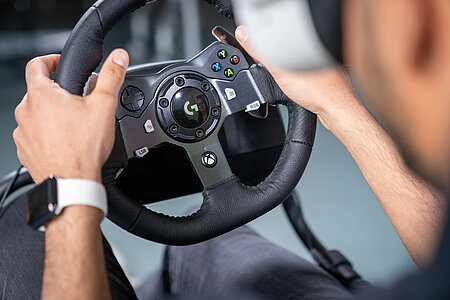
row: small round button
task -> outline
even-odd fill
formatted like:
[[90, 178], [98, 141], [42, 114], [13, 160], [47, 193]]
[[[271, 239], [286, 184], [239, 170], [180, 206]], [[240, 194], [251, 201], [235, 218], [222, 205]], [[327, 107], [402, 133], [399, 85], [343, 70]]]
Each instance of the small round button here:
[[227, 57], [227, 53], [226, 50], [222, 49], [218, 51], [217, 54], [218, 58], [223, 59], [225, 59]]
[[224, 75], [228, 78], [229, 78], [233, 76], [234, 74], [234, 73], [233, 69], [229, 68], [227, 68], [226, 70], [225, 68]]
[[198, 89], [191, 87], [187, 87], [179, 90], [173, 97], [171, 103], [171, 109], [174, 120], [181, 126], [187, 128], [195, 128], [200, 126], [207, 120], [209, 113], [209, 104], [208, 100], [206, 96], [203, 92]]
[[240, 61], [240, 60], [239, 56], [235, 55], [231, 57], [230, 60], [231, 64], [235, 65], [239, 63]]
[[205, 133], [203, 129], [197, 129], [195, 133], [197, 137], [197, 138], [201, 138], [204, 137]]
[[175, 124], [173, 124], [169, 127], [169, 131], [173, 134], [177, 133], [179, 131], [179, 127]]
[[220, 114], [220, 109], [218, 107], [214, 107], [211, 112], [211, 113], [214, 117], [218, 117]]
[[218, 159], [214, 152], [210, 152], [212, 151], [208, 151], [203, 153], [201, 159], [202, 163], [205, 167], [210, 168], [214, 167], [217, 163]]
[[169, 101], [165, 98], [161, 98], [159, 101], [160, 106], [163, 108], [164, 108], [168, 107], [169, 103]]
[[181, 77], [177, 77], [175, 80], [176, 85], [181, 87], [182, 86], [185, 84], [185, 80]]
[[208, 83], [209, 82], [203, 82], [201, 86], [202, 90], [207, 91], [211, 88], [210, 87]]
[[121, 95], [121, 105], [126, 109], [133, 112], [139, 110], [143, 105], [145, 98], [144, 93], [139, 89], [133, 86], [127, 86], [123, 91]]
[[211, 69], [215, 72], [219, 72], [222, 68], [221, 64], [218, 62], [216, 62], [211, 65]]

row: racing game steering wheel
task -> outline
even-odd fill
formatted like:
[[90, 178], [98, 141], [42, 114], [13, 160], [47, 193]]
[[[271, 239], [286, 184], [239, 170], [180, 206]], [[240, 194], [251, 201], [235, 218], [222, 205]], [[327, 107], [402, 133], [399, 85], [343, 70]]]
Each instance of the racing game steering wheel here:
[[[303, 174], [311, 153], [316, 129], [316, 116], [293, 102], [285, 96], [267, 70], [261, 65], [255, 64], [230, 34], [217, 27], [214, 34], [219, 39], [190, 60], [166, 64], [158, 70], [146, 65], [130, 68], [119, 94], [119, 103], [116, 115], [116, 139], [112, 154], [103, 169], [103, 182], [106, 188], [109, 205], [108, 218], [127, 231], [146, 239], [166, 244], [185, 245], [204, 241], [239, 227], [273, 209], [285, 200], [292, 192]], [[155, 212], [142, 205], [138, 199], [132, 199], [116, 185], [117, 174], [126, 167], [129, 158], [145, 156], [151, 148], [166, 143], [170, 143], [184, 148], [204, 187], [202, 207], [190, 216], [174, 217]], [[256, 186], [245, 186], [232, 172], [218, 138], [218, 133], [226, 117], [242, 111], [254, 112], [264, 105], [283, 105], [287, 107], [289, 120], [285, 143], [280, 157], [271, 174]], [[102, 60], [103, 41], [107, 33], [122, 16], [152, 1], [140, 0], [102, 0], [95, 3], [77, 23], [64, 47], [54, 80], [70, 92], [81, 96], [86, 81]], [[231, 18], [231, 1], [210, 1], [217, 10]]]

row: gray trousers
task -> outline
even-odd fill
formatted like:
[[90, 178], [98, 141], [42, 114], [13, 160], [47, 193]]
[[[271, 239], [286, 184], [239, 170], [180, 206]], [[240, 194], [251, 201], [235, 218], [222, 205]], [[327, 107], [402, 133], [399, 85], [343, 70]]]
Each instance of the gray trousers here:
[[[107, 271], [112, 299], [136, 299], [138, 294], [139, 299], [305, 299], [346, 298], [351, 296], [340, 283], [323, 270], [296, 255], [269, 242], [247, 227], [243, 227], [206, 242], [191, 246], [167, 248], [162, 268], [154, 274], [135, 292], [116, 259], [107, 240], [103, 238]], [[25, 201], [22, 196], [5, 210], [0, 222], [0, 299], [39, 299], [42, 283], [44, 252], [44, 234], [28, 227], [25, 221]]]

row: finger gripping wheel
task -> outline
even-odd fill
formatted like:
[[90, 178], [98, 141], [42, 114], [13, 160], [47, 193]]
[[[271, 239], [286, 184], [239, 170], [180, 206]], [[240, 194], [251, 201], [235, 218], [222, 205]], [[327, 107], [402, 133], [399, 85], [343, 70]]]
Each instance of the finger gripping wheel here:
[[[291, 194], [301, 177], [311, 154], [316, 128], [316, 116], [288, 99], [282, 92], [267, 70], [262, 65], [251, 65], [241, 49], [216, 41], [191, 60], [162, 65], [158, 71], [145, 66], [130, 68], [119, 96], [119, 107], [117, 111], [116, 138], [112, 154], [103, 169], [103, 181], [107, 192], [109, 204], [109, 218], [123, 228], [146, 239], [166, 244], [185, 245], [204, 241], [241, 226], [269, 211], [281, 203]], [[115, 179], [118, 172], [127, 166], [128, 158], [145, 156], [149, 149], [164, 143], [171, 143], [184, 148], [204, 187], [202, 207], [195, 214], [183, 217], [173, 217], [152, 211], [143, 206], [140, 201], [132, 199], [117, 187]], [[289, 122], [284, 148], [272, 173], [262, 182], [256, 186], [246, 186], [232, 173], [218, 138], [218, 131], [227, 117], [239, 112], [256, 110], [264, 103], [287, 106]], [[65, 46], [57, 72], [56, 80], [65, 88], [74, 93], [81, 94], [85, 81], [101, 60], [101, 50], [104, 37], [113, 24], [127, 12], [144, 5], [145, 1], [114, 1], [97, 2], [83, 17], [76, 26]], [[86, 60], [86, 51], [93, 56]]]

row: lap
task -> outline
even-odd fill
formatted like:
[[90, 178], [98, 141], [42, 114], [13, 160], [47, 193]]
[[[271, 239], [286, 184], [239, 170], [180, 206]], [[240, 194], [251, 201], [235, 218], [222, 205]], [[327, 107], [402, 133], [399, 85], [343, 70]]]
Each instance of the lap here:
[[[242, 298], [249, 299], [308, 299], [346, 297], [351, 296], [334, 278], [317, 266], [269, 242], [247, 227], [243, 227], [206, 242], [191, 246], [167, 248], [163, 267], [141, 291], [142, 299], [153, 299], [172, 296], [188, 299], [196, 299], [210, 295], [218, 299]], [[42, 283], [44, 252], [44, 234], [31, 229], [25, 222], [25, 197], [21, 197], [8, 207], [0, 220], [0, 294], [5, 299], [39, 299]], [[136, 299], [136, 294], [115, 257], [107, 241], [103, 237], [108, 278], [113, 299]]]
[[156, 298], [148, 294], [155, 293], [155, 289], [159, 289], [159, 293], [184, 299], [207, 299], [213, 297], [219, 299], [317, 299], [342, 297], [346, 298], [351, 296], [342, 285], [326, 272], [319, 267], [286, 250], [281, 248], [266, 240], [247, 227], [243, 227], [206, 242], [191, 246], [177, 247], [168, 247], [165, 256], [164, 268], [159, 275], [160, 284], [151, 282], [146, 294], [142, 299]]
[[[39, 299], [41, 292], [44, 260], [45, 242], [45, 234], [41, 232], [31, 229], [26, 223], [25, 218], [25, 198], [21, 196], [5, 210], [0, 220], [0, 299]], [[132, 287], [115, 257], [108, 242], [103, 237], [103, 244], [109, 283], [110, 288], [113, 299], [137, 299]]]

